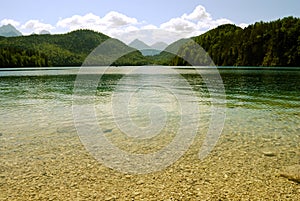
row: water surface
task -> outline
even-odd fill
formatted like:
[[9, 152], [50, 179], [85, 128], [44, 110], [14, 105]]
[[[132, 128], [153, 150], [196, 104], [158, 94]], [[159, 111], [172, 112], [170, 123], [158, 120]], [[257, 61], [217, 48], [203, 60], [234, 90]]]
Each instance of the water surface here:
[[[178, 172], [177, 177], [183, 179], [189, 178], [181, 164], [189, 164], [187, 170], [191, 169], [199, 174], [210, 175], [210, 183], [202, 183], [202, 189], [220, 188], [219, 184], [212, 181], [218, 180], [226, 174], [232, 176], [222, 181], [223, 186], [229, 189], [236, 185], [249, 181], [256, 181], [256, 187], [241, 187], [243, 192], [249, 191], [249, 198], [257, 193], [255, 189], [267, 186], [264, 180], [266, 176], [277, 185], [268, 190], [281, 199], [282, 189], [292, 184], [271, 176], [285, 166], [299, 163], [300, 123], [300, 70], [273, 69], [261, 70], [223, 68], [219, 70], [226, 90], [226, 105], [220, 105], [216, 107], [226, 107], [226, 119], [222, 134], [217, 145], [212, 152], [204, 161], [200, 161], [197, 156], [211, 120], [211, 97], [219, 98], [218, 91], [211, 95], [201, 76], [194, 69], [176, 69], [191, 87], [185, 87], [178, 79], [178, 75], [164, 73], [157, 70], [150, 74], [144, 73], [124, 75], [136, 67], [127, 68], [114, 68], [102, 76], [95, 93], [82, 94], [84, 100], [82, 104], [89, 103], [94, 103], [98, 123], [107, 137], [122, 150], [133, 153], [152, 153], [159, 150], [170, 143], [176, 134], [180, 120], [180, 101], [175, 96], [179, 94], [186, 102], [195, 101], [188, 90], [192, 90], [200, 112], [199, 118], [191, 119], [189, 124], [184, 125], [184, 129], [190, 129], [194, 126], [198, 126], [197, 136], [190, 150], [181, 162], [177, 163], [166, 171]], [[17, 191], [3, 191], [16, 197], [25, 187], [21, 181], [24, 175], [29, 174], [25, 181], [29, 183], [34, 176], [29, 175], [42, 173], [46, 167], [42, 164], [52, 165], [62, 168], [55, 173], [60, 176], [44, 181], [51, 182], [57, 182], [62, 178], [66, 179], [77, 180], [77, 176], [68, 177], [68, 173], [63, 173], [63, 169], [70, 169], [75, 163], [79, 166], [86, 164], [81, 161], [92, 160], [88, 152], [82, 147], [75, 128], [72, 109], [74, 85], [79, 68], [37, 69], [8, 69], [0, 71], [0, 122], [1, 188], [17, 185]], [[142, 128], [151, 125], [151, 114], [166, 125], [159, 130], [159, 135], [151, 136], [147, 139], [135, 139], [134, 135], [129, 137], [123, 133], [112, 115], [112, 98], [117, 90], [123, 96], [132, 96], [128, 105], [131, 121], [136, 125]], [[262, 154], [267, 151], [274, 153], [275, 157], [267, 158]], [[202, 73], [213, 74], [209, 69], [202, 69]], [[129, 194], [134, 193], [120, 187], [121, 191]], [[178, 191], [187, 192], [184, 187], [177, 187]], [[92, 68], [88, 71], [92, 74], [99, 71]], [[76, 158], [80, 158], [80, 165], [75, 162]], [[121, 123], [129, 123], [125, 117]], [[153, 184], [157, 181], [148, 178]], [[120, 82], [125, 77], [127, 82]], [[108, 188], [114, 186], [107, 183]], [[10, 180], [14, 175], [16, 180]], [[104, 174], [109, 170], [103, 169]], [[34, 166], [39, 169], [33, 171]], [[151, 192], [156, 193], [154, 187]], [[291, 192], [285, 188], [286, 193]], [[123, 178], [120, 174], [117, 178]], [[297, 193], [297, 188], [293, 192]]]

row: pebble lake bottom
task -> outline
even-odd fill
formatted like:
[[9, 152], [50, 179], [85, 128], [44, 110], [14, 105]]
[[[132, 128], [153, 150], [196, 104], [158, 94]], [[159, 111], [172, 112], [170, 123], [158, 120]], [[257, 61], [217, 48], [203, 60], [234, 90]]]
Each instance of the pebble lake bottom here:
[[[74, 85], [78, 68], [44, 69], [36, 70], [26, 69], [12, 70], [14, 69], [0, 70], [0, 200], [300, 200], [300, 183], [282, 176], [288, 167], [300, 165], [300, 70], [271, 69], [261, 70], [225, 68], [219, 70], [226, 91], [226, 105], [216, 105], [227, 109], [224, 127], [215, 147], [204, 159], [200, 160], [198, 155], [208, 130], [211, 119], [211, 97], [221, 97], [216, 94], [211, 95], [201, 76], [193, 69], [176, 69], [191, 88], [183, 87], [175, 75], [166, 73], [157, 73], [125, 74], [131, 67], [123, 67], [120, 73], [120, 68], [113, 68], [102, 76], [93, 98], [87, 94], [84, 98], [87, 102], [93, 100], [98, 125], [102, 128], [105, 136], [118, 148], [128, 153], [137, 154], [145, 154], [157, 152], [170, 143], [176, 137], [181, 117], [179, 108], [183, 100], [190, 100], [188, 90], [192, 90], [199, 109], [199, 117], [182, 126], [185, 130], [196, 125], [198, 127], [195, 137], [187, 151], [171, 165], [161, 170], [143, 174], [124, 173], [100, 163], [93, 157], [80, 140], [74, 122], [72, 107], [74, 95]], [[140, 127], [151, 126], [151, 111], [159, 124], [165, 123], [157, 135], [147, 139], [137, 139], [133, 136], [123, 134], [120, 125], [116, 125], [111, 106], [117, 102], [112, 98], [117, 91], [126, 97], [130, 96], [128, 107], [131, 123]], [[111, 162], [116, 164], [115, 158], [111, 154]], [[210, 73], [208, 69], [203, 69], [203, 73]], [[178, 101], [178, 96], [185, 97]], [[152, 110], [153, 105], [158, 109]], [[123, 122], [128, 123], [126, 118]]]

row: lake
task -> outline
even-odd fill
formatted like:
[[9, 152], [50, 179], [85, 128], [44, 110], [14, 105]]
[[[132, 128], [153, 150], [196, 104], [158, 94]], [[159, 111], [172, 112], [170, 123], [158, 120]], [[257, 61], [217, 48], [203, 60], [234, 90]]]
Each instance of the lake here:
[[[238, 68], [230, 67], [211, 70], [207, 68], [187, 69], [178, 69], [154, 67], [149, 70], [138, 67], [124, 67], [104, 69], [90, 67], [83, 71], [76, 67], [61, 68], [17, 69], [0, 69], [0, 145], [0, 197], [4, 200], [54, 199], [121, 200], [148, 198], [154, 199], [211, 200], [270, 199], [281, 200], [285, 199], [300, 200], [300, 185], [278, 175], [286, 167], [300, 163], [300, 68], [272, 68], [264, 69]], [[209, 149], [203, 158], [199, 157], [200, 150], [205, 146]], [[169, 145], [173, 145], [164, 152], [158, 152]], [[213, 115], [214, 109], [221, 112]]]

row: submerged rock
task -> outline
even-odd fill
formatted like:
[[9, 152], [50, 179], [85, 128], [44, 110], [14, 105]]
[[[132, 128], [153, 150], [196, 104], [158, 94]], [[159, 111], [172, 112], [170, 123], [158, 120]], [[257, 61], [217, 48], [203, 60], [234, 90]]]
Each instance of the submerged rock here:
[[109, 133], [113, 131], [113, 129], [107, 129], [102, 132], [104, 133]]
[[294, 166], [289, 166], [284, 169], [285, 170], [281, 172], [280, 175], [281, 176], [293, 181], [298, 182], [296, 183], [300, 183], [300, 165], [292, 165]]
[[265, 156], [272, 157], [277, 155], [273, 152], [271, 151], [265, 151], [263, 153]]

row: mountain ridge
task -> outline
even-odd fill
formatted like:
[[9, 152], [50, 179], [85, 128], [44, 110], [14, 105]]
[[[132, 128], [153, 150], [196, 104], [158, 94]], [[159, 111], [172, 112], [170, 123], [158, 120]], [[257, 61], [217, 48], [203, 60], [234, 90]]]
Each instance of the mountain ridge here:
[[[279, 67], [300, 66], [300, 18], [296, 18], [291, 16], [269, 22], [257, 22], [243, 29], [233, 24], [222, 25], [201, 35], [190, 38], [193, 40], [205, 50], [217, 66], [277, 66]], [[182, 57], [188, 56], [194, 59], [193, 63], [201, 64], [206, 62], [199, 60], [204, 59], [199, 55], [193, 53], [192, 45], [187, 45], [179, 50], [179, 54]], [[192, 65], [177, 56], [171, 63], [173, 65]]]
[[131, 43], [130, 43], [127, 45], [138, 50], [142, 53], [143, 56], [151, 56], [159, 54], [161, 51], [153, 49], [152, 47], [148, 45], [144, 42], [138, 39], [133, 40]]
[[[300, 66], [300, 18], [288, 17], [276, 20], [276, 21], [266, 22], [258, 22], [243, 29], [235, 25], [231, 24], [222, 25], [203, 34], [187, 39], [181, 39], [171, 44], [163, 51], [155, 55], [143, 56], [141, 52], [128, 46], [122, 42], [101, 33], [89, 30], [78, 30], [64, 34], [42, 35], [36, 35], [12, 37], [0, 37], [0, 67], [44, 66], [80, 66], [85, 60], [88, 55], [95, 50], [95, 48], [109, 39], [115, 40], [111, 47], [106, 48], [116, 55], [116, 51], [125, 50], [125, 52], [133, 52], [124, 56], [112, 64], [117, 66], [128, 65], [163, 65], [182, 66], [194, 64], [201, 65], [210, 65], [212, 60], [218, 66]], [[97, 60], [94, 64], [105, 65], [111, 62], [111, 57], [105, 53], [106, 55]], [[204, 57], [196, 52], [191, 41], [202, 47], [206, 52]], [[181, 58], [190, 58], [190, 64]], [[206, 56], [209, 55], [211, 59]]]
[[66, 34], [46, 35], [34, 35], [14, 37], [0, 37], [0, 67], [12, 67], [35, 66], [78, 66], [82, 65], [88, 55], [101, 44], [110, 39], [114, 43], [111, 43], [107, 50], [113, 52], [113, 48], [120, 50], [124, 50], [124, 52], [131, 52], [128, 57], [123, 57], [116, 61], [111, 61], [111, 57], [107, 56], [101, 56], [88, 65], [109, 65], [113, 62], [116, 65], [128, 65], [131, 63], [138, 65], [144, 65], [145, 63], [144, 58], [141, 53], [123, 43], [117, 39], [113, 39], [106, 35], [101, 33], [89, 30], [76, 30]]
[[22, 33], [16, 29], [13, 25], [9, 24], [8, 25], [4, 25], [0, 27], [0, 36], [7, 37], [13, 37], [22, 36]]
[[151, 47], [144, 42], [138, 39], [136, 39], [134, 40], [127, 45], [138, 50], [149, 49], [151, 49]]

